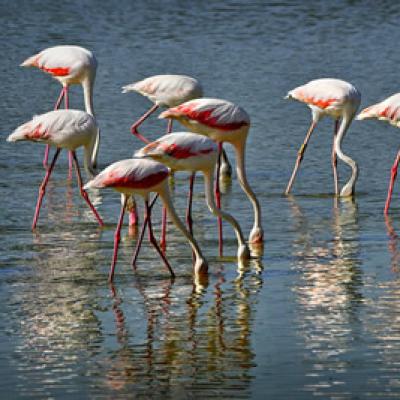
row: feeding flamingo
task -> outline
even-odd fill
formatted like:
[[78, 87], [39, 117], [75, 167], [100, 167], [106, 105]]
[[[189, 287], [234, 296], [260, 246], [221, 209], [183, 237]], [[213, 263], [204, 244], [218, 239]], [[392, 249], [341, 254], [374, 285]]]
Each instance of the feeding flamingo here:
[[[370, 119], [374, 118], [386, 121], [395, 126], [400, 128], [400, 92], [389, 97], [381, 102], [368, 107], [361, 111], [356, 118], [358, 120]], [[400, 160], [400, 149], [397, 153], [394, 163], [391, 169], [391, 176], [388, 191], [387, 197], [384, 210], [384, 214], [387, 215], [389, 210], [392, 194], [394, 184], [397, 174], [398, 167]]]
[[[94, 117], [93, 100], [93, 88], [97, 66], [97, 61], [92, 52], [82, 47], [67, 45], [62, 45], [48, 48], [26, 59], [21, 65], [24, 67], [36, 67], [49, 74], [59, 81], [62, 86], [61, 92], [55, 105], [55, 111], [59, 108], [64, 97], [65, 108], [69, 109], [69, 101], [68, 90], [70, 85], [75, 84], [80, 84], [83, 89], [85, 108], [86, 112]], [[93, 150], [93, 159], [92, 166], [96, 168], [99, 143], [100, 138], [98, 130], [95, 146]], [[47, 145], [43, 162], [44, 167], [47, 168], [49, 149]], [[69, 170], [71, 176], [72, 166], [72, 155], [69, 153]]]
[[81, 195], [89, 206], [101, 226], [103, 226], [103, 221], [92, 204], [87, 194], [84, 190], [79, 166], [75, 151], [79, 147], [84, 146], [84, 165], [85, 169], [90, 176], [94, 176], [93, 165], [93, 154], [95, 150], [97, 139], [98, 128], [93, 116], [83, 111], [70, 109], [68, 110], [56, 110], [36, 116], [31, 120], [18, 127], [7, 139], [8, 142], [26, 141], [30, 141], [42, 143], [56, 147], [56, 151], [40, 187], [32, 227], [35, 230], [41, 206], [45, 193], [47, 184], [61, 149], [66, 149], [71, 152], [76, 171]]
[[114, 251], [109, 276], [109, 282], [113, 280], [114, 272], [120, 239], [120, 232], [122, 226], [127, 197], [135, 194], [143, 197], [145, 202], [145, 218], [132, 263], [135, 265], [141, 242], [147, 224], [148, 225], [150, 242], [152, 243], [164, 262], [172, 277], [175, 276], [173, 271], [166, 258], [161, 251], [153, 234], [151, 220], [151, 212], [154, 201], [149, 205], [149, 194], [153, 192], [157, 193], [160, 197], [170, 216], [175, 225], [179, 228], [189, 242], [195, 255], [194, 268], [196, 274], [206, 274], [208, 269], [207, 264], [196, 241], [188, 231], [177, 215], [171, 200], [168, 185], [168, 181], [169, 169], [162, 164], [153, 160], [142, 158], [136, 159], [129, 159], [116, 162], [110, 165], [85, 185], [85, 189], [90, 188], [99, 188], [110, 187], [119, 192], [125, 196], [125, 200], [122, 205], [118, 223], [114, 238]]
[[[160, 114], [160, 118], [169, 118], [176, 119], [191, 131], [200, 134], [207, 136], [218, 143], [219, 151], [221, 154], [222, 142], [228, 142], [234, 147], [236, 155], [236, 169], [239, 182], [244, 191], [252, 204], [254, 212], [254, 223], [249, 238], [249, 242], [253, 244], [261, 244], [263, 241], [263, 230], [261, 224], [261, 209], [257, 198], [250, 186], [247, 180], [245, 168], [245, 150], [247, 137], [250, 125], [250, 119], [247, 113], [240, 107], [226, 100], [202, 98], [189, 101], [178, 106], [169, 109]], [[219, 168], [217, 168], [216, 189], [216, 193], [217, 207], [220, 207], [219, 174]], [[220, 237], [222, 232], [220, 227]]]
[[213, 196], [213, 181], [215, 167], [217, 162], [218, 152], [217, 144], [207, 137], [192, 133], [184, 132], [178, 132], [165, 135], [136, 152], [134, 156], [149, 157], [166, 165], [173, 171], [189, 171], [192, 173], [190, 181], [190, 187], [188, 199], [188, 204], [186, 217], [190, 233], [193, 235], [191, 211], [193, 188], [196, 171], [201, 171], [204, 176], [204, 182], [206, 202], [211, 212], [215, 215], [222, 218], [232, 225], [237, 237], [238, 245], [238, 259], [242, 260], [250, 258], [250, 253], [245, 241], [240, 227], [236, 220], [229, 214], [216, 207]]
[[356, 162], [342, 152], [341, 143], [356, 113], [360, 103], [361, 96], [359, 91], [351, 84], [345, 81], [337, 79], [325, 78], [311, 81], [288, 92], [287, 98], [292, 98], [305, 103], [310, 107], [312, 114], [312, 122], [304, 141], [299, 150], [295, 166], [285, 192], [287, 196], [290, 192], [293, 184], [299, 167], [302, 160], [311, 135], [320, 119], [325, 116], [329, 116], [335, 119], [335, 127], [331, 158], [334, 179], [335, 195], [339, 195], [337, 168], [337, 156], [352, 168], [352, 174], [349, 180], [344, 186], [340, 192], [340, 196], [350, 196], [354, 194], [355, 185], [358, 175], [358, 168]]

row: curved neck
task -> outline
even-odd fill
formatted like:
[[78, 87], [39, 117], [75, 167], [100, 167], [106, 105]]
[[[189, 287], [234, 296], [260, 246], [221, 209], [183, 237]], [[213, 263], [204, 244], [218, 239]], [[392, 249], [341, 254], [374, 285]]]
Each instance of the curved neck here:
[[352, 168], [352, 174], [348, 182], [344, 186], [341, 191], [341, 196], [350, 196], [354, 194], [354, 190], [356, 181], [358, 177], [358, 168], [356, 162], [348, 156], [343, 153], [341, 148], [341, 144], [343, 139], [354, 116], [354, 114], [350, 115], [345, 114], [342, 119], [338, 131], [335, 141], [335, 151], [338, 157], [344, 162]]
[[188, 240], [195, 254], [197, 260], [200, 259], [204, 259], [200, 249], [196, 241], [186, 228], [176, 213], [170, 196], [167, 179], [165, 180], [160, 187], [158, 192], [170, 217], [173, 222]]
[[212, 170], [204, 171], [203, 170], [204, 176], [205, 196], [207, 205], [212, 213], [217, 216], [225, 220], [232, 225], [236, 235], [239, 246], [246, 245], [244, 237], [242, 232], [240, 226], [236, 220], [229, 214], [216, 207], [213, 194], [213, 182], [214, 168], [210, 169]]
[[236, 143], [232, 143], [235, 149], [236, 155], [236, 170], [239, 182], [242, 188], [251, 202], [253, 206], [254, 214], [254, 222], [253, 229], [261, 229], [261, 210], [260, 205], [257, 198], [255, 194], [248, 183], [245, 170], [245, 140]]
[[86, 78], [82, 81], [82, 85], [84, 97], [84, 101], [85, 107], [86, 112], [93, 116], [94, 116], [93, 97], [94, 76], [90, 76]]

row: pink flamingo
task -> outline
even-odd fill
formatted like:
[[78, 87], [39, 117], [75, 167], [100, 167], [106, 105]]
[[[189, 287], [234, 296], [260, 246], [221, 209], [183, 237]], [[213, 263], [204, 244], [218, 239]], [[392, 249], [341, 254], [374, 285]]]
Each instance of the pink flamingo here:
[[[245, 150], [247, 137], [250, 125], [250, 119], [247, 113], [240, 107], [226, 100], [202, 98], [189, 101], [175, 107], [169, 109], [160, 114], [160, 118], [169, 118], [177, 120], [191, 131], [200, 134], [207, 136], [218, 143], [220, 155], [223, 142], [228, 142], [234, 147], [236, 154], [236, 169], [239, 182], [242, 188], [252, 204], [254, 212], [254, 224], [249, 237], [249, 242], [253, 244], [262, 244], [263, 240], [263, 230], [261, 224], [261, 209], [256, 196], [248, 183], [245, 170]], [[217, 207], [220, 208], [219, 171], [219, 166], [217, 166], [216, 193]], [[222, 243], [222, 225], [220, 220], [219, 222], [220, 230], [219, 234], [220, 238], [220, 243]]]
[[[356, 118], [358, 120], [371, 119], [373, 118], [386, 121], [395, 126], [400, 128], [400, 92], [389, 97], [383, 101], [379, 103], [373, 105], [362, 110]], [[390, 207], [391, 200], [394, 184], [397, 174], [398, 167], [400, 160], [400, 151], [398, 151], [393, 165], [391, 169], [391, 176], [388, 191], [387, 197], [384, 210], [384, 214], [387, 215]]]
[[217, 144], [207, 137], [187, 132], [177, 132], [165, 135], [136, 152], [134, 156], [145, 157], [150, 157], [157, 161], [161, 162], [170, 168], [172, 172], [179, 171], [187, 171], [191, 172], [190, 186], [186, 218], [190, 233], [193, 234], [191, 212], [193, 188], [196, 171], [201, 171], [204, 176], [204, 182], [206, 203], [213, 214], [227, 221], [233, 228], [237, 237], [238, 245], [238, 260], [250, 259], [250, 253], [244, 238], [240, 227], [236, 220], [229, 214], [216, 207], [212, 192], [214, 171], [217, 163], [218, 151]]
[[40, 187], [32, 227], [35, 230], [43, 198], [45, 194], [47, 184], [61, 149], [66, 149], [71, 152], [77, 175], [81, 195], [89, 206], [101, 226], [103, 226], [103, 221], [92, 204], [87, 194], [84, 190], [79, 166], [75, 151], [79, 147], [84, 146], [84, 165], [85, 169], [90, 176], [94, 176], [93, 165], [93, 153], [95, 149], [97, 140], [98, 128], [94, 118], [89, 114], [83, 111], [68, 109], [70, 110], [55, 110], [41, 115], [35, 116], [29, 121], [18, 127], [7, 139], [8, 142], [25, 141], [32, 141], [54, 146], [57, 148], [52, 161], [47, 171]]
[[341, 143], [356, 113], [359, 106], [361, 97], [360, 93], [354, 86], [347, 82], [339, 79], [324, 78], [311, 81], [288, 92], [287, 98], [292, 98], [305, 103], [310, 107], [312, 114], [312, 122], [304, 141], [299, 150], [295, 166], [285, 192], [286, 196], [289, 194], [293, 184], [299, 167], [302, 160], [309, 141], [310, 137], [318, 122], [322, 117], [327, 116], [334, 118], [335, 122], [335, 127], [331, 158], [334, 179], [335, 195], [339, 195], [337, 168], [337, 156], [352, 168], [352, 174], [349, 180], [344, 186], [340, 192], [340, 196], [353, 196], [355, 185], [358, 175], [358, 170], [356, 162], [342, 152], [341, 147]]
[[170, 197], [168, 185], [168, 180], [169, 172], [167, 167], [160, 163], [155, 161], [143, 158], [137, 159], [129, 159], [116, 162], [112, 164], [100, 173], [92, 180], [87, 183], [84, 188], [99, 188], [110, 187], [125, 196], [125, 200], [122, 205], [118, 223], [114, 238], [114, 251], [109, 276], [109, 282], [113, 280], [114, 272], [120, 239], [120, 233], [124, 216], [126, 197], [136, 194], [142, 196], [145, 202], [145, 218], [143, 222], [142, 230], [136, 248], [132, 263], [135, 266], [142, 238], [147, 224], [149, 228], [149, 235], [150, 241], [159, 254], [170, 273], [173, 278], [175, 276], [173, 271], [166, 258], [158, 246], [152, 230], [151, 217], [151, 212], [154, 201], [149, 205], [149, 194], [154, 191], [161, 199], [175, 225], [179, 228], [189, 242], [195, 255], [194, 270], [196, 274], [206, 274], [208, 267], [206, 262], [197, 243], [191, 234], [187, 230], [180, 220], [176, 213]]
[[[86, 112], [94, 117], [93, 102], [93, 88], [97, 66], [97, 62], [93, 53], [83, 47], [67, 45], [63, 45], [48, 48], [26, 59], [21, 65], [24, 67], [36, 67], [49, 74], [59, 81], [62, 86], [61, 92], [55, 105], [55, 111], [59, 108], [64, 97], [65, 108], [69, 109], [69, 103], [68, 90], [70, 85], [74, 84], [78, 84], [82, 85]], [[93, 157], [92, 166], [96, 168], [99, 143], [100, 138], [98, 131], [95, 145], [93, 151]], [[48, 157], [49, 153], [49, 147], [47, 145], [43, 162], [44, 167], [47, 168]], [[71, 177], [72, 165], [72, 155], [70, 152], [69, 157], [69, 173]]]

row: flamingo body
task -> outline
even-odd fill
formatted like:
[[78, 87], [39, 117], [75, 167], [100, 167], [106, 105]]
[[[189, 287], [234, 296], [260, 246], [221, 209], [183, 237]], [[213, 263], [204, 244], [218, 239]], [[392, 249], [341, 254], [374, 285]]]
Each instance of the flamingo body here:
[[48, 48], [26, 59], [21, 65], [24, 67], [36, 67], [49, 74], [59, 81], [64, 86], [75, 84], [81, 84], [86, 79], [93, 79], [97, 68], [97, 61], [93, 53], [83, 47], [66, 45], [65, 45]]
[[182, 103], [203, 96], [203, 91], [201, 85], [197, 80], [191, 77], [183, 75], [157, 75], [146, 78], [143, 80], [130, 84], [123, 87], [123, 93], [133, 91], [137, 92], [146, 97], [158, 106], [173, 107]]

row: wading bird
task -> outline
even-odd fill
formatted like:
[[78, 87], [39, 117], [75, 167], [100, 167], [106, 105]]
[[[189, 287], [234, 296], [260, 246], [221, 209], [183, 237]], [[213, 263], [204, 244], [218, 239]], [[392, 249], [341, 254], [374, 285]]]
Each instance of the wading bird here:
[[[261, 224], [261, 209], [257, 199], [247, 180], [245, 168], [245, 148], [250, 125], [250, 119], [247, 113], [240, 107], [228, 101], [217, 99], [202, 98], [186, 102], [176, 107], [171, 108], [161, 113], [160, 118], [169, 118], [177, 120], [192, 132], [207, 136], [218, 143], [220, 155], [223, 142], [228, 142], [234, 147], [236, 155], [236, 169], [239, 182], [244, 191], [252, 204], [254, 212], [254, 223], [249, 238], [249, 242], [253, 244], [261, 244], [263, 241], [263, 230]], [[220, 208], [219, 173], [219, 168], [217, 168], [216, 189], [216, 195], [217, 207]]]
[[122, 205], [119, 219], [114, 238], [114, 251], [109, 276], [109, 282], [113, 280], [114, 271], [115, 267], [120, 239], [120, 233], [123, 221], [127, 197], [135, 194], [143, 197], [145, 202], [145, 218], [143, 222], [142, 230], [136, 248], [132, 263], [134, 267], [144, 233], [147, 224], [148, 225], [150, 241], [160, 255], [172, 277], [175, 276], [173, 271], [166, 258], [161, 251], [153, 234], [151, 220], [151, 212], [154, 201], [149, 205], [149, 194], [154, 191], [161, 199], [175, 225], [179, 228], [189, 242], [195, 255], [194, 266], [194, 270], [196, 274], [206, 274], [208, 267], [206, 262], [197, 243], [191, 234], [187, 230], [177, 215], [171, 200], [168, 185], [168, 180], [169, 170], [161, 163], [151, 160], [143, 158], [137, 158], [118, 161], [110, 165], [85, 185], [85, 189], [90, 188], [101, 188], [110, 187], [125, 196], [125, 200]]
[[[362, 110], [356, 118], [358, 120], [371, 119], [373, 118], [386, 121], [395, 126], [400, 128], [400, 92], [389, 97], [383, 101], [366, 108], [367, 109]], [[397, 153], [394, 163], [391, 169], [391, 176], [388, 191], [387, 197], [384, 210], [384, 214], [387, 215], [389, 210], [392, 194], [394, 184], [397, 174], [398, 167], [400, 160], [400, 149]]]
[[[85, 108], [86, 112], [94, 116], [93, 103], [93, 89], [97, 66], [97, 62], [93, 53], [83, 47], [67, 45], [63, 45], [48, 48], [26, 59], [21, 65], [24, 67], [36, 67], [49, 74], [61, 83], [62, 87], [61, 91], [55, 106], [56, 111], [59, 107], [64, 97], [65, 108], [69, 109], [69, 98], [68, 94], [69, 86], [73, 84], [77, 84], [81, 85], [83, 89]], [[99, 142], [99, 131], [98, 131], [95, 145], [93, 153], [93, 166], [96, 167]], [[43, 165], [47, 168], [49, 149], [47, 145]], [[70, 153], [69, 158], [69, 168], [71, 176], [72, 164], [72, 156]]]
[[134, 156], [145, 157], [149, 157], [166, 165], [173, 171], [187, 171], [191, 172], [186, 218], [190, 233], [193, 234], [191, 213], [193, 189], [196, 171], [201, 171], [204, 176], [204, 183], [206, 203], [210, 210], [214, 215], [223, 219], [233, 226], [238, 242], [238, 260], [250, 259], [250, 253], [244, 238], [240, 227], [236, 220], [229, 214], [216, 207], [213, 195], [213, 183], [215, 167], [217, 163], [218, 151], [218, 147], [212, 140], [207, 137], [192, 133], [184, 132], [177, 132], [165, 135], [136, 152]]
[[289, 194], [293, 184], [299, 167], [302, 160], [309, 141], [310, 137], [318, 122], [322, 117], [327, 116], [334, 118], [335, 122], [334, 138], [331, 156], [331, 161], [333, 169], [335, 196], [339, 195], [337, 168], [337, 156], [352, 168], [352, 173], [351, 177], [341, 190], [340, 196], [350, 196], [354, 194], [355, 185], [358, 175], [358, 170], [356, 162], [342, 152], [341, 143], [356, 113], [359, 106], [361, 97], [360, 93], [354, 86], [347, 82], [337, 79], [325, 78], [311, 81], [288, 92], [286, 98], [293, 99], [306, 103], [310, 107], [312, 114], [312, 122], [304, 141], [299, 150], [295, 166], [285, 192], [286, 196]]
[[87, 194], [84, 190], [78, 162], [75, 151], [79, 147], [84, 146], [84, 165], [85, 169], [90, 176], [94, 176], [93, 165], [93, 155], [96, 145], [98, 128], [93, 116], [83, 111], [70, 109], [68, 110], [57, 110], [36, 116], [31, 120], [18, 127], [12, 134], [8, 136], [7, 141], [11, 142], [24, 141], [30, 141], [43, 143], [56, 147], [56, 151], [40, 187], [36, 208], [32, 225], [32, 229], [35, 229], [37, 222], [43, 198], [45, 194], [47, 184], [58, 157], [62, 149], [66, 149], [71, 152], [76, 171], [81, 195], [89, 206], [101, 226], [103, 226], [103, 221], [92, 204]]

